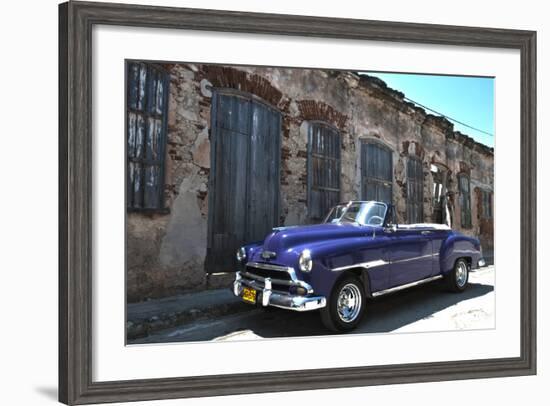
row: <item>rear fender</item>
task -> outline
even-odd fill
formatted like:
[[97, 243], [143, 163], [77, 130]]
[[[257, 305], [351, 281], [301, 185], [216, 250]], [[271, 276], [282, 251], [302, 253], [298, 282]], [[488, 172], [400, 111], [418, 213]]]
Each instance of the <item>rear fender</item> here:
[[455, 234], [451, 234], [444, 242], [441, 246], [440, 253], [439, 252], [441, 274], [445, 274], [452, 271], [456, 262], [460, 258], [466, 258], [471, 265], [472, 269], [476, 269], [478, 262], [481, 256], [479, 240], [457, 233]]

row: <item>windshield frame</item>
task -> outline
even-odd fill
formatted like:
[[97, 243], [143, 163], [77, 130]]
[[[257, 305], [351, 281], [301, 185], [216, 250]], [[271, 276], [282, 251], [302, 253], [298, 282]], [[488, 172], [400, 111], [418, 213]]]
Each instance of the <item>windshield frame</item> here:
[[[325, 223], [340, 224], [358, 224], [364, 226], [379, 227], [383, 227], [385, 223], [388, 212], [388, 204], [382, 202], [371, 200], [373, 201], [351, 201], [346, 204], [340, 204], [333, 206], [325, 218], [323, 222]], [[346, 214], [352, 206], [361, 205], [359, 206], [368, 205], [380, 205], [385, 208], [384, 213], [383, 220], [381, 224], [373, 225], [375, 224], [367, 224], [357, 221], [358, 220], [352, 221], [346, 220], [342, 221]], [[341, 216], [329, 222], [329, 218], [335, 209], [340, 208], [338, 207], [343, 207]]]

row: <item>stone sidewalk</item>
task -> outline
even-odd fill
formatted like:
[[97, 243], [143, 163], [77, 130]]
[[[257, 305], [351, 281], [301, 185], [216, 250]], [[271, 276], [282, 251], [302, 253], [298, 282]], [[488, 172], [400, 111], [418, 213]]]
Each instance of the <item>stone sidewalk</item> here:
[[145, 337], [154, 332], [165, 329], [180, 326], [187, 323], [251, 310], [256, 308], [246, 304], [234, 296], [230, 288], [222, 288], [184, 294], [158, 299], [153, 299], [142, 302], [127, 304], [127, 339], [132, 340], [138, 338]]
[[[470, 276], [470, 286], [462, 293], [449, 292], [441, 280], [410, 288], [402, 291], [368, 300], [365, 317], [351, 334], [360, 334], [371, 333], [375, 334], [395, 332], [404, 333], [435, 332], [467, 330], [490, 329], [495, 328], [495, 266], [488, 266], [472, 272]], [[242, 312], [211, 319], [207, 318], [152, 333], [148, 336], [129, 341], [130, 344], [254, 340], [266, 338], [302, 337], [324, 336], [330, 334], [322, 324], [318, 312], [294, 312], [273, 308], [269, 313], [250, 306], [251, 311]]]

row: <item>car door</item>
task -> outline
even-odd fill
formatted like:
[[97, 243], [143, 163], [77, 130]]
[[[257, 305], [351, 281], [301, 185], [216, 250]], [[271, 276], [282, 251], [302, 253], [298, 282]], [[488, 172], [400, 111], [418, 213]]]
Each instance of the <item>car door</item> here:
[[433, 251], [431, 233], [427, 230], [398, 228], [391, 236], [389, 249], [390, 267], [390, 283], [391, 287], [399, 286], [420, 280], [431, 276], [433, 271]]
[[441, 262], [440, 263], [441, 248], [444, 242], [448, 237], [450, 233], [450, 230], [429, 230], [429, 236], [432, 241], [432, 250], [433, 254], [432, 261], [432, 271], [431, 275], [434, 276], [439, 274], [443, 271], [440, 266]]

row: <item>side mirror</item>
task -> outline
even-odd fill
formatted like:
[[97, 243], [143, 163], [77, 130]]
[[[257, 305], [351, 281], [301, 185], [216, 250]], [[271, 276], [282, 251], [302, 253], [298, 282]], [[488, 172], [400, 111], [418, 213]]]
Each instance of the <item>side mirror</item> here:
[[395, 224], [389, 224], [385, 227], [384, 231], [387, 233], [393, 233], [397, 231], [397, 225]]

